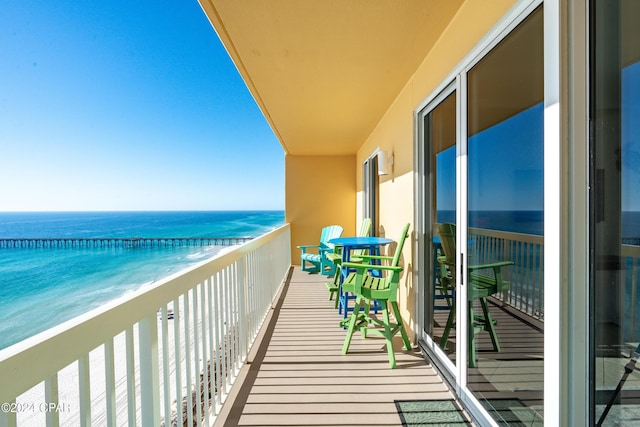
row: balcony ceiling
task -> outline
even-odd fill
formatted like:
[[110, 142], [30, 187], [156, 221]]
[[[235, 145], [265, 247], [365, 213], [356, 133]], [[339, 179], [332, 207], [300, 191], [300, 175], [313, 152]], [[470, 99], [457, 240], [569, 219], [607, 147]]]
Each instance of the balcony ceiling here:
[[296, 155], [344, 155], [356, 152], [430, 50], [464, 0], [247, 0], [200, 0], [203, 8], [287, 154]]

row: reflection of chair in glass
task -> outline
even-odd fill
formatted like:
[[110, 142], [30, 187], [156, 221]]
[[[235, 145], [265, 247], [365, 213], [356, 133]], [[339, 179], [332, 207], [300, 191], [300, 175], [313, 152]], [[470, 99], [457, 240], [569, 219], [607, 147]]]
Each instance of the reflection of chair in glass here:
[[[486, 297], [509, 289], [509, 283], [503, 279], [502, 268], [513, 264], [512, 260], [493, 263], [468, 266], [468, 279], [467, 294], [469, 311], [468, 318], [468, 361], [469, 367], [476, 367], [476, 354], [475, 335], [483, 330], [489, 332], [494, 351], [501, 351], [495, 327], [496, 321], [491, 318]], [[441, 274], [447, 277], [440, 277], [455, 287], [456, 267], [455, 263], [456, 249], [456, 225], [449, 223], [444, 223], [439, 226], [438, 230], [444, 255], [437, 259], [441, 265]], [[450, 332], [454, 324], [455, 318], [455, 304], [453, 304], [440, 343], [442, 349], [446, 346]], [[475, 300], [479, 300], [483, 312], [482, 316], [476, 316], [472, 307]]]
[[[329, 260], [337, 266], [336, 272], [332, 281], [325, 283], [330, 292], [329, 300], [332, 300], [339, 290], [339, 285], [341, 277], [341, 270], [340, 266], [342, 259], [342, 247], [338, 245], [334, 247], [334, 252], [325, 255]], [[371, 228], [372, 222], [371, 218], [365, 218], [362, 222], [360, 229], [358, 233], [358, 237], [364, 237], [369, 236]], [[363, 249], [357, 249], [352, 251], [350, 258], [350, 262], [360, 262], [363, 260], [359, 257], [367, 251]], [[335, 308], [338, 308], [338, 303], [339, 301], [336, 295]]]
[[[336, 267], [325, 255], [333, 252], [334, 246], [328, 242], [334, 238], [340, 237], [343, 231], [342, 227], [338, 225], [331, 225], [323, 228], [321, 234], [319, 245], [312, 245], [298, 246], [301, 250], [301, 264], [302, 270], [311, 273], [315, 273], [319, 272], [324, 275], [331, 275], [335, 273]], [[315, 250], [315, 252], [308, 252], [311, 250]]]
[[[451, 283], [451, 276], [448, 272], [446, 264], [438, 261], [439, 258], [444, 256], [442, 250], [439, 236], [434, 236], [433, 243], [433, 290], [432, 294], [433, 298], [433, 310], [435, 311], [450, 310], [452, 305], [455, 291], [455, 284]], [[444, 300], [444, 304], [439, 302]]]
[[[390, 265], [375, 265], [364, 263], [343, 263], [342, 267], [356, 270], [343, 281], [343, 291], [355, 294], [356, 300], [354, 308], [348, 320], [348, 329], [342, 350], [342, 354], [347, 354], [353, 334], [359, 329], [364, 337], [368, 333], [384, 337], [386, 341], [387, 351], [391, 368], [396, 368], [396, 362], [391, 338], [399, 332], [407, 350], [411, 349], [409, 340], [401, 318], [397, 303], [397, 297], [400, 275], [403, 269], [399, 264], [403, 246], [408, 235], [409, 223], [403, 229], [394, 257], [361, 255], [361, 258], [365, 261], [369, 260], [390, 261]], [[369, 316], [369, 308], [372, 301], [381, 303], [382, 320]], [[386, 277], [379, 277], [366, 273], [370, 270], [375, 271], [386, 271]], [[387, 305], [391, 306], [396, 323], [391, 323]], [[360, 312], [360, 305], [365, 302], [364, 311]]]

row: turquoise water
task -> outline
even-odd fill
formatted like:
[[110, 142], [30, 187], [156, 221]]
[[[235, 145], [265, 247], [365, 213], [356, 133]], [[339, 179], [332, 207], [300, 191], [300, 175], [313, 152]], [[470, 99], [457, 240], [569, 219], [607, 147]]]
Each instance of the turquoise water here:
[[[140, 288], [216, 255], [225, 248], [221, 246], [204, 247], [160, 248], [63, 248], [0, 249], [0, 350], [11, 345]], [[276, 228], [284, 223], [284, 213], [280, 211], [220, 211], [216, 212], [99, 212], [67, 213], [0, 213], [0, 238], [95, 237], [256, 237]]]

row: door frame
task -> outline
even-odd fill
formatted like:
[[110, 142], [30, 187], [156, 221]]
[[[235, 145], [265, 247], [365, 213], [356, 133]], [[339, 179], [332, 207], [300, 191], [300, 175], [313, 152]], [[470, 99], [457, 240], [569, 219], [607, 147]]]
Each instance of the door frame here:
[[[417, 256], [418, 271], [423, 273], [414, 279], [425, 281], [428, 277], [429, 287], [424, 283], [418, 287], [418, 297], [416, 301], [416, 312], [421, 322], [417, 330], [418, 338], [421, 342], [422, 347], [427, 347], [439, 356], [433, 361], [439, 364], [440, 370], [444, 373], [451, 384], [456, 384], [456, 379], [458, 375], [455, 364], [450, 360], [436, 342], [425, 331], [424, 320], [429, 312], [433, 314], [432, 306], [433, 301], [429, 298], [429, 306], [425, 307], [425, 299], [431, 292], [431, 278], [434, 273], [432, 264], [433, 252], [431, 225], [435, 219], [430, 216], [433, 209], [431, 195], [431, 181], [425, 177], [425, 171], [434, 172], [434, 165], [427, 164], [432, 157], [430, 148], [425, 147], [424, 141], [425, 137], [424, 119], [452, 93], [456, 92], [456, 122], [458, 122], [459, 108], [459, 86], [457, 77], [450, 81], [447, 81], [427, 103], [425, 107], [414, 113], [416, 143], [414, 153], [414, 169], [420, 172], [415, 174], [415, 195], [414, 230], [416, 237], [415, 241], [414, 254], [424, 254], [424, 256]], [[456, 148], [459, 140], [459, 132], [456, 128]], [[458, 211], [458, 206], [456, 206], [456, 216]]]
[[[543, 4], [543, 0], [521, 0], [512, 7], [414, 111], [414, 168], [415, 172], [414, 192], [414, 218], [416, 237], [414, 248], [414, 258], [419, 266], [414, 271], [414, 283], [418, 284], [419, 293], [416, 304], [418, 324], [416, 328], [421, 348], [428, 354], [472, 416], [486, 425], [498, 426], [467, 386], [467, 363], [466, 340], [456, 340], [457, 364], [453, 364], [431, 337], [424, 332], [425, 326], [424, 321], [426, 292], [430, 292], [430, 275], [433, 269], [426, 265], [430, 228], [426, 222], [431, 216], [423, 210], [432, 208], [430, 189], [424, 173], [428, 171], [425, 160], [423, 119], [442, 99], [442, 93], [455, 86], [457, 103], [456, 156], [456, 205], [458, 264], [467, 254], [467, 80], [467, 72], [538, 7]], [[559, 232], [562, 205], [557, 184], [560, 178], [560, 128], [559, 91], [560, 61], [559, 55], [560, 37], [560, 4], [564, 0], [544, 0], [545, 82], [544, 127], [545, 257], [545, 283], [557, 283], [560, 274], [561, 262], [559, 257], [553, 265], [547, 265], [546, 258], [551, 254], [560, 252], [561, 236]], [[562, 386], [556, 386], [560, 363], [560, 290], [545, 293], [545, 423], [557, 424], [560, 419], [560, 389], [566, 385], [564, 377]], [[467, 321], [466, 298], [457, 298], [456, 319], [458, 327], [456, 334], [466, 337]], [[463, 274], [457, 276], [456, 290], [460, 292], [460, 281], [467, 283], [467, 271], [463, 270]], [[548, 253], [547, 245], [556, 248]], [[554, 230], [556, 234], [547, 234]]]

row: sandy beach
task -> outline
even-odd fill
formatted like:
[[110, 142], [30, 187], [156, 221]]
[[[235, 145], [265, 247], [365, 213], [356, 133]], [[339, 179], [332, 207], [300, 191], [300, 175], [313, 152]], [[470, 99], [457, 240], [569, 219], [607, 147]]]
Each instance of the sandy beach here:
[[[40, 384], [22, 394], [16, 401], [18, 426], [38, 427], [45, 425], [47, 414], [58, 414], [61, 426], [80, 426], [81, 409], [80, 404], [80, 386], [79, 363], [75, 362], [58, 372], [58, 400], [46, 397], [44, 384]], [[167, 343], [170, 372], [170, 389], [172, 412], [176, 407], [176, 356], [175, 323], [178, 319], [180, 341], [179, 346], [182, 397], [187, 395], [186, 381], [187, 375], [184, 318], [184, 300], [181, 296], [177, 312], [172, 301], [167, 306]], [[90, 378], [91, 426], [107, 426], [105, 355], [105, 346], [101, 345], [88, 354]], [[124, 425], [128, 423], [127, 364], [127, 334], [123, 332], [113, 338], [113, 348], [117, 425]], [[159, 380], [159, 388], [161, 411], [161, 419], [165, 417], [164, 402], [163, 344], [163, 326], [162, 311], [158, 309], [157, 320], [159, 336], [158, 340]], [[140, 394], [139, 349], [137, 324], [133, 330], [136, 400], [135, 402], [137, 422], [140, 423]], [[195, 364], [193, 353], [195, 348], [193, 316], [189, 330], [192, 353], [190, 371], [192, 390], [196, 389], [196, 379], [204, 370], [201, 356]], [[200, 317], [200, 306], [198, 306], [198, 331], [203, 323]], [[230, 246], [217, 254], [219, 256], [234, 249]], [[189, 300], [189, 312], [194, 313], [193, 300]], [[202, 356], [202, 341], [197, 348]]]

